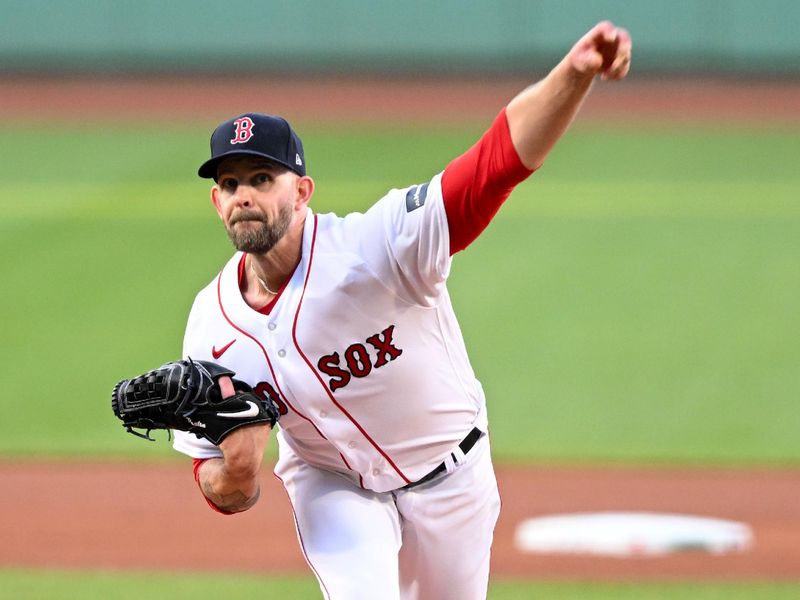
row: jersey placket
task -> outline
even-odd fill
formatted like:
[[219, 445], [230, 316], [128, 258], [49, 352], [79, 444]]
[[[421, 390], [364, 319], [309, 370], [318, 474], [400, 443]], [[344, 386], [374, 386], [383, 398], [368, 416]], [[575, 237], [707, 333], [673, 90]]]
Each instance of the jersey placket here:
[[390, 460], [376, 442], [334, 393], [329, 390], [311, 358], [316, 355], [302, 346], [297, 337], [297, 324], [303, 305], [305, 295], [314, 267], [314, 256], [317, 218], [307, 218], [304, 239], [302, 270], [304, 281], [299, 294], [292, 297], [291, 307], [288, 302], [280, 308], [284, 319], [289, 311], [293, 312], [292, 345], [284, 344], [283, 353], [279, 358], [286, 368], [279, 367], [288, 390], [295, 390], [300, 396], [293, 393], [293, 401], [308, 407], [307, 414], [338, 450], [350, 467], [361, 475], [365, 487], [372, 489], [392, 489], [410, 483], [394, 464], [387, 464]]

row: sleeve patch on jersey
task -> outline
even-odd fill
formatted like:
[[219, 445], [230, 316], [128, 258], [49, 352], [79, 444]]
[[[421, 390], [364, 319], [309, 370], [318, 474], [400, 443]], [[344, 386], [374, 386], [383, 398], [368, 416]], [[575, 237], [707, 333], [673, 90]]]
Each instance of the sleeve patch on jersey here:
[[418, 208], [424, 205], [427, 195], [429, 183], [424, 183], [426, 184], [412, 186], [408, 191], [406, 195], [406, 208], [409, 213]]

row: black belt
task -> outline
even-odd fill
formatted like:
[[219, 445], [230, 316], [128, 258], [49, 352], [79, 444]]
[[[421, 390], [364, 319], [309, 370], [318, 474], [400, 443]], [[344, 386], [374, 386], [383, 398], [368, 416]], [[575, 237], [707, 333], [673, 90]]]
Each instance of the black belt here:
[[[483, 434], [483, 432], [477, 428], [473, 428], [467, 436], [460, 442], [458, 446], [463, 453], [465, 455], [471, 450]], [[418, 481], [411, 483], [400, 489], [409, 489], [427, 482], [431, 480], [440, 474], [446, 471], [446, 466], [445, 462], [443, 462]], [[456, 458], [455, 455], [451, 453], [451, 457], [455, 462]]]

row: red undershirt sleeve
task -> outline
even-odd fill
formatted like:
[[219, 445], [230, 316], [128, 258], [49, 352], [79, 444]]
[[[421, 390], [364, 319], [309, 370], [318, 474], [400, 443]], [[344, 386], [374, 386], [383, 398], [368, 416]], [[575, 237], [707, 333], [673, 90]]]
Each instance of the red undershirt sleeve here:
[[442, 186], [443, 200], [448, 222], [451, 255], [466, 248], [487, 226], [516, 185], [525, 179], [533, 172], [522, 163], [511, 139], [505, 108], [503, 108], [492, 125], [475, 145], [448, 165], [442, 176]]
[[[194, 479], [200, 488], [199, 473], [200, 466], [209, 459], [203, 459], [193, 458], [193, 469]], [[210, 508], [217, 512], [221, 514], [228, 515], [236, 514], [235, 513], [227, 511], [221, 508], [216, 505], [209, 499], [204, 495], [203, 496]], [[202, 488], [201, 491], [202, 494]]]

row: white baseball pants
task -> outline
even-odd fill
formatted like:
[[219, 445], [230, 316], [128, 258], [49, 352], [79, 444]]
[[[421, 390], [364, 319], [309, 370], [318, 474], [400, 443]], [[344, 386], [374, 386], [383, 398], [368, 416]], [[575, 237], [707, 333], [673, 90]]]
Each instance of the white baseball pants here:
[[448, 466], [454, 471], [412, 489], [381, 493], [360, 489], [340, 475], [313, 467], [300, 460], [285, 444], [281, 444], [281, 457], [274, 471], [284, 484], [292, 505], [300, 543], [306, 559], [318, 580], [325, 600], [486, 600], [492, 538], [500, 507], [500, 499], [491, 460], [488, 436], [484, 435], [461, 461]]

